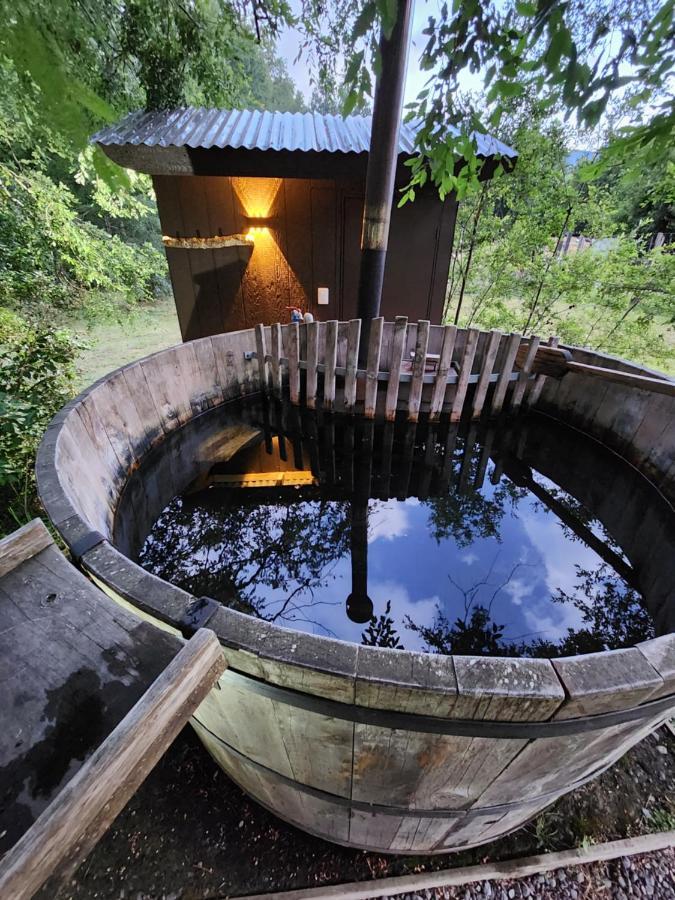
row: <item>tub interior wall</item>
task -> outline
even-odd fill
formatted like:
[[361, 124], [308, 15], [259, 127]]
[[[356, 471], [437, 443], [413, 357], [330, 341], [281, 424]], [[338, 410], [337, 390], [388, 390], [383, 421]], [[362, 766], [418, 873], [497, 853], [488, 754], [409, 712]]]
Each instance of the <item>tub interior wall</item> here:
[[[581, 734], [523, 740], [422, 733], [333, 718], [247, 689], [233, 678], [238, 672], [252, 682], [359, 707], [449, 718], [542, 722], [623, 710], [675, 692], [675, 641], [670, 634], [628, 649], [559, 660], [444, 657], [352, 645], [289, 631], [221, 607], [208, 622], [219, 636], [231, 670], [199, 710], [197, 727], [207, 748], [237, 783], [282, 818], [331, 840], [387, 852], [442, 852], [488, 841], [522, 824], [583, 778], [597, 774], [671, 714], [644, 710], [641, 719]], [[129, 558], [160, 509], [200, 471], [200, 448], [208, 449], [207, 415], [192, 428], [179, 428], [199, 413], [260, 390], [257, 362], [244, 356], [255, 351], [255, 334], [249, 331], [201, 339], [144, 359], [97, 383], [58, 415], [47, 432], [38, 456], [38, 488], [49, 516], [84, 567], [104, 588], [164, 621], [176, 622], [195, 599], [140, 569]], [[590, 434], [619, 454], [660, 487], [669, 503], [675, 501], [675, 399], [570, 374], [560, 381], [547, 380], [536, 408]], [[659, 517], [630, 504], [615, 536], [621, 545], [638, 529], [645, 529], [652, 549], [641, 561], [642, 577], [652, 577], [655, 601], [664, 606], [675, 562], [660, 558]], [[612, 485], [600, 480], [586, 489], [599, 512], [614, 500]], [[640, 374], [640, 367], [573, 349], [578, 361], [614, 366]], [[382, 369], [387, 370], [393, 329], [386, 325]], [[431, 328], [429, 352], [440, 351], [443, 329]], [[345, 323], [339, 324], [338, 365], [345, 361]], [[129, 478], [146, 458], [152, 478]], [[554, 481], [556, 458], [551, 452], [550, 471]], [[466, 336], [458, 331], [459, 353]]]

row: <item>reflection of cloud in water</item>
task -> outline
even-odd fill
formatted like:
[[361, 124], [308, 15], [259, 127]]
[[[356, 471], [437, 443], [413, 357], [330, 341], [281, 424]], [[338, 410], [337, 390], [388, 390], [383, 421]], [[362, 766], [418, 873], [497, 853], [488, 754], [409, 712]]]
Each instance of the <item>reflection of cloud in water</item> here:
[[469, 551], [461, 555], [460, 558], [461, 562], [469, 566], [470, 566], [479, 561], [481, 557], [477, 553]]
[[[520, 519], [529, 540], [538, 553], [544, 570], [544, 579], [552, 598], [559, 589], [570, 595], [576, 594], [577, 574], [575, 564], [588, 569], [594, 568], [602, 561], [594, 551], [580, 542], [569, 542], [556, 518], [543, 518], [521, 508]], [[549, 602], [537, 603], [530, 602], [523, 607], [524, 618], [533, 633], [552, 639], [565, 637], [568, 628], [578, 628], [583, 622], [581, 612], [569, 603], [562, 603], [552, 607]]]
[[402, 504], [393, 499], [388, 501], [374, 501], [369, 504], [369, 518], [368, 543], [371, 544], [379, 539], [392, 540], [405, 535], [410, 527], [410, 521], [405, 508], [406, 504]]
[[[415, 623], [423, 627], [429, 627], [433, 625], [439, 600], [438, 595], [417, 600], [412, 598], [406, 586], [389, 580], [374, 581], [369, 584], [369, 594], [373, 601], [375, 618], [385, 613], [387, 602], [391, 603], [391, 616], [404, 648], [411, 650], [422, 650], [424, 642], [419, 635], [405, 628], [405, 619], [408, 615]], [[337, 636], [344, 640], [361, 644], [361, 635], [368, 625], [348, 622], [345, 617], [344, 604], [350, 588], [348, 570], [340, 568], [335, 579], [315, 592], [316, 599], [323, 604], [320, 625], [307, 629], [307, 623], [303, 628], [318, 634]], [[294, 623], [292, 617], [276, 622], [286, 628], [298, 627], [299, 622]]]
[[520, 607], [526, 601], [531, 597], [533, 591], [534, 585], [525, 581], [526, 579], [514, 577], [503, 587], [504, 592], [509, 595], [511, 602], [515, 605]]

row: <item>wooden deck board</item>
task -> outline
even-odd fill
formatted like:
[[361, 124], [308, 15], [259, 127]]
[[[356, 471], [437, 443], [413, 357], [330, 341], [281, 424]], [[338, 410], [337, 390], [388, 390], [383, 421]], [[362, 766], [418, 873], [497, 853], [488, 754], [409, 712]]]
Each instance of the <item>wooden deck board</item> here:
[[5, 798], [0, 815], [0, 852], [10, 849], [132, 707], [179, 650], [183, 643], [123, 610], [90, 583], [58, 550], [44, 526], [37, 520], [24, 530], [24, 545], [38, 550], [22, 560], [17, 556], [17, 542], [10, 537], [0, 541], [0, 560], [8, 560], [7, 548], [13, 544], [13, 558], [17, 564], [12, 570], [3, 569], [0, 581], [0, 702], [6, 724], [0, 736], [0, 794]]

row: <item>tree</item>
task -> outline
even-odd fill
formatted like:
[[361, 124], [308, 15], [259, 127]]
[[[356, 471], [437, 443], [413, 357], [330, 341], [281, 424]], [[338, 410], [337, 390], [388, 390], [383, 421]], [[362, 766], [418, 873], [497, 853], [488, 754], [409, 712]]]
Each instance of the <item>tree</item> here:
[[[669, 149], [675, 129], [675, 100], [667, 85], [675, 67], [675, 6], [673, 0], [651, 0], [645, 4], [627, 0], [584, 3], [567, 0], [511, 0], [502, 5], [471, 2], [443, 5], [439, 16], [430, 18], [426, 32], [428, 39], [421, 65], [433, 76], [410, 112], [423, 121], [417, 140], [420, 153], [412, 168], [411, 188], [426, 181], [426, 172], [443, 194], [455, 189], [461, 197], [481, 169], [471, 151], [471, 131], [498, 131], [507, 100], [534, 91], [551, 111], [559, 110], [585, 128], [597, 126], [613, 97], [631, 91], [632, 118], [620, 128], [612, 151], [619, 159], [638, 152], [647, 163], [658, 159]], [[460, 75], [466, 71], [483, 72], [487, 106], [480, 108], [460, 92]], [[467, 155], [467, 162], [456, 171], [457, 151]], [[447, 134], [449, 124], [461, 126], [457, 138]]]

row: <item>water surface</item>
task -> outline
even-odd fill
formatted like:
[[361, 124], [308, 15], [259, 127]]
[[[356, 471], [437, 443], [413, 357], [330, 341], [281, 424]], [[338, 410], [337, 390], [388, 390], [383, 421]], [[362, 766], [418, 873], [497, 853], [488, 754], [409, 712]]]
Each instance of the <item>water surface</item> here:
[[210, 471], [162, 511], [143, 546], [138, 559], [147, 569], [199, 596], [210, 596], [233, 608], [283, 626], [360, 643], [444, 653], [559, 656], [629, 646], [658, 632], [635, 564], [645, 553], [626, 521], [662, 501], [656, 490], [602, 446], [539, 416], [516, 420], [495, 430], [462, 429], [447, 424], [369, 423], [357, 418], [305, 413], [287, 409], [247, 416], [248, 429], [234, 446], [242, 448], [229, 457], [228, 440], [219, 441]]

